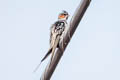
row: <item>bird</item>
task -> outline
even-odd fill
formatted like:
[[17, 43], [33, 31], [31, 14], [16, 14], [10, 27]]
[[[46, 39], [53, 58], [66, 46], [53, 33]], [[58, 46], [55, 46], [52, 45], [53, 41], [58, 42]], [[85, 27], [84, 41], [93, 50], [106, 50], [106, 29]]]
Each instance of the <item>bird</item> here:
[[58, 16], [58, 20], [56, 22], [55, 21], [53, 25], [52, 23], [52, 26], [50, 28], [50, 47], [48, 51], [44, 57], [42, 59], [40, 63], [35, 70], [36, 71], [39, 67], [42, 62], [51, 54], [51, 57], [50, 66], [53, 59], [54, 55], [56, 49], [59, 48], [59, 44], [63, 39], [64, 35], [65, 35], [68, 24], [67, 22], [69, 15], [67, 11], [63, 10]]

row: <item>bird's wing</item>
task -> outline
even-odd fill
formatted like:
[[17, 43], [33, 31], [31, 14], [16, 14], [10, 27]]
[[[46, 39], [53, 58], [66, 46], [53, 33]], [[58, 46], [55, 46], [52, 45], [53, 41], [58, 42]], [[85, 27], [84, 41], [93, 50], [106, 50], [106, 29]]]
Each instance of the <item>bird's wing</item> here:
[[54, 38], [55, 36], [53, 43], [52, 50], [51, 55], [52, 53], [51, 57], [50, 66], [52, 61], [52, 60], [54, 56], [54, 54], [58, 44], [59, 44], [60, 39], [60, 35], [59, 35], [55, 33], [54, 36], [55, 34]]
[[[66, 26], [64, 25], [67, 24], [63, 21], [59, 22], [61, 21], [58, 21], [56, 22], [51, 26], [50, 31], [50, 47], [47, 53], [43, 58], [40, 63], [35, 70], [36, 71], [39, 67], [41, 63], [42, 62], [47, 58], [50, 53], [52, 53], [51, 57], [50, 66], [52, 61], [52, 60], [54, 56], [54, 53], [60, 41], [61, 37], [61, 35], [63, 35], [64, 31]], [[62, 37], [63, 37], [64, 36], [62, 36]]]
[[[45, 56], [41, 61], [41, 62], [45, 60], [50, 53], [52, 53], [52, 55], [51, 60], [53, 57], [53, 53], [54, 55], [55, 50], [57, 47], [59, 43], [61, 36], [62, 34], [63, 35], [65, 29], [66, 23], [67, 22], [62, 21], [58, 21], [56, 22], [51, 26], [50, 31], [50, 47], [46, 55]], [[63, 37], [64, 36], [62, 36], [62, 37]]]
[[51, 41], [53, 44], [53, 39], [52, 41], [53, 37], [54, 25], [54, 23], [50, 28], [50, 47], [48, 51], [44, 57], [42, 59], [38, 65], [35, 69], [34, 71], [35, 73], [43, 61], [47, 58], [52, 51], [52, 46]]
[[52, 32], [51, 43], [52, 48], [52, 52], [50, 53], [52, 53], [51, 60], [49, 65], [51, 65], [52, 60], [54, 56], [55, 51], [57, 47], [59, 44], [62, 33], [63, 34], [65, 27], [65, 22], [61, 21], [62, 22], [59, 21], [57, 22], [56, 22], [54, 27], [52, 28], [54, 28]]
[[54, 37], [53, 36], [55, 35], [53, 35], [55, 27], [54, 23], [50, 28], [50, 47], [48, 51], [41, 61], [41, 62], [45, 60], [49, 55], [52, 51], [54, 41]]
[[53, 41], [53, 33], [55, 32], [53, 32], [55, 28], [55, 27], [54, 23], [50, 28], [50, 47], [48, 51], [41, 61], [42, 62], [47, 58], [52, 51]]

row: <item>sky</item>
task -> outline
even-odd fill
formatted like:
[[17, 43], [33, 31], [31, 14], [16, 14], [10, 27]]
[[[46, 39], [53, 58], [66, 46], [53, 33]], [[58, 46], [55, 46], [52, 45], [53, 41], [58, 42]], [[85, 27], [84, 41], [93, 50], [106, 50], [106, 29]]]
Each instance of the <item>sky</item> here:
[[[46, 53], [49, 47], [49, 43], [50, 27], [57, 19], [58, 15], [62, 10], [67, 10], [70, 15], [70, 17], [68, 21], [69, 22], [81, 0], [0, 0], [0, 76], [0, 80], [39, 80], [41, 75], [43, 72], [50, 58], [50, 57], [44, 61], [40, 67], [37, 71], [38, 72], [33, 73], [34, 70]], [[52, 76], [51, 80], [120, 80], [120, 21], [120, 8], [120, 4], [119, 6], [120, 0], [92, 0], [90, 5], [80, 23], [78, 27], [60, 61], [53, 75]]]

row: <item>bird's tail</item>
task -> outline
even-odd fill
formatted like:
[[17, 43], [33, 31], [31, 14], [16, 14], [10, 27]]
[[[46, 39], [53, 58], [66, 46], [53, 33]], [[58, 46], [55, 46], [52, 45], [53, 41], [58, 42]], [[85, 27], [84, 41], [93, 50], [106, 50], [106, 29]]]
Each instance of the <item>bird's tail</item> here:
[[41, 64], [41, 62], [40, 62], [33, 72], [36, 72]]
[[39, 67], [41, 64], [48, 56], [51, 52], [52, 50], [52, 48], [50, 48], [47, 53], [40, 62], [33, 72], [36, 72]]
[[52, 50], [52, 48], [50, 48], [47, 53], [43, 58], [41, 61], [42, 62], [46, 59], [51, 52]]

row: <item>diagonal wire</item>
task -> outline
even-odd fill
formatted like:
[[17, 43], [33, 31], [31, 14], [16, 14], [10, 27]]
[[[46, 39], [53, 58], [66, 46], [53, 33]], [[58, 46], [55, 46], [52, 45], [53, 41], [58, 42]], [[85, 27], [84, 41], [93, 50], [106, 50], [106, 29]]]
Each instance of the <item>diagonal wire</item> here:
[[[52, 75], [55, 70], [55, 69], [63, 54], [63, 53], [65, 50], [67, 46], [75, 31], [83, 16], [91, 1], [92, 0], [81, 0], [81, 1], [76, 10], [70, 22], [68, 31], [67, 32], [67, 33], [63, 39], [63, 41], [61, 42], [59, 47], [61, 48], [58, 48], [55, 54], [55, 56], [54, 56], [52, 61], [50, 67], [47, 67], [50, 65], [47, 65], [47, 66], [43, 74], [40, 79], [41, 80], [50, 80], [50, 79]], [[62, 46], [63, 43], [63, 48]]]

